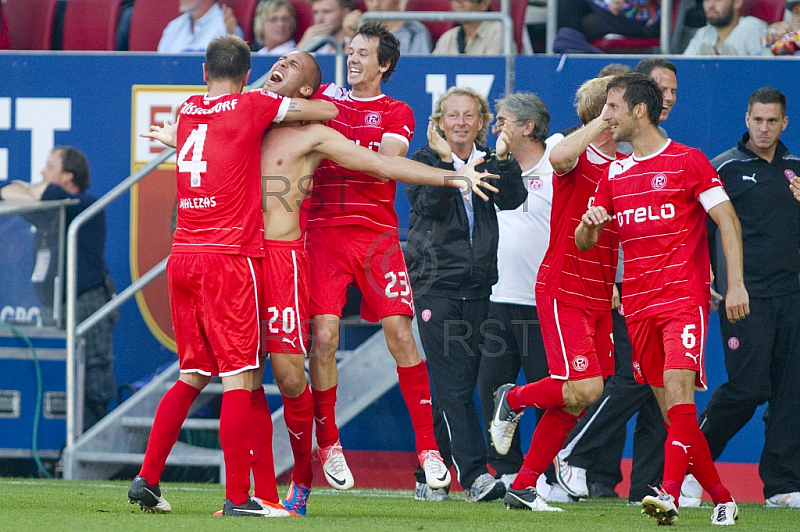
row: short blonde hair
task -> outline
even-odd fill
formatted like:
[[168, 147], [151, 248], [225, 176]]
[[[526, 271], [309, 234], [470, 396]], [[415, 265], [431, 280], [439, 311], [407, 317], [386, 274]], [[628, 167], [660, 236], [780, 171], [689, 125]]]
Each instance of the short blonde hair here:
[[297, 28], [297, 19], [296, 12], [293, 5], [288, 0], [262, 0], [258, 5], [256, 9], [253, 24], [253, 35], [256, 42], [261, 45], [265, 44], [263, 41], [264, 21], [270, 16], [275, 13], [282, 7], [286, 7], [290, 12], [292, 19], [292, 24], [291, 35], [294, 36]]
[[452, 87], [437, 99], [432, 115], [428, 118], [432, 121], [436, 130], [439, 134], [443, 135], [443, 131], [439, 127], [439, 121], [443, 116], [443, 106], [445, 101], [451, 97], [457, 95], [462, 95], [470, 97], [478, 103], [478, 112], [483, 121], [482, 128], [477, 132], [476, 143], [483, 145], [486, 143], [486, 134], [493, 116], [489, 111], [489, 105], [487, 99], [482, 95], [470, 87]]
[[575, 105], [579, 118], [584, 125], [589, 123], [600, 115], [606, 102], [607, 96], [606, 88], [608, 84], [615, 76], [606, 76], [602, 77], [589, 79], [580, 86], [576, 93], [574, 106]]

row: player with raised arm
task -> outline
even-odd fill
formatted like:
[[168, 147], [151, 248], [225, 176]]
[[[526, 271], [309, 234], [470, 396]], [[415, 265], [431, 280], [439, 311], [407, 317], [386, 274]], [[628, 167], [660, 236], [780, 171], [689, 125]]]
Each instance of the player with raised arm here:
[[[335, 489], [350, 489], [355, 483], [343, 454], [335, 419], [336, 390], [338, 379], [335, 355], [339, 341], [339, 325], [348, 285], [355, 282], [362, 292], [361, 316], [369, 321], [381, 321], [389, 350], [397, 364], [399, 386], [409, 412], [415, 435], [415, 447], [429, 486], [436, 490], [450, 485], [450, 475], [441, 458], [434, 436], [429, 378], [412, 333], [413, 302], [406, 265], [399, 242], [398, 219], [393, 207], [396, 189], [395, 181], [383, 182], [365, 174], [354, 173], [331, 161], [324, 159], [314, 177], [313, 193], [309, 201], [306, 242], [313, 276], [325, 280], [310, 294], [314, 343], [309, 366], [314, 399], [314, 413], [320, 456], [327, 480]], [[321, 87], [318, 96], [336, 104], [341, 114], [327, 124], [355, 143], [386, 155], [406, 155], [414, 129], [414, 114], [407, 104], [385, 96], [381, 90], [381, 82], [389, 79], [399, 58], [399, 42], [387, 28], [373, 20], [360, 26], [348, 49], [347, 74], [350, 91], [332, 84]]]
[[[480, 160], [464, 167], [457, 172], [434, 168], [400, 157], [383, 155], [354, 144], [332, 129], [321, 124], [295, 125], [284, 127], [273, 127], [263, 136], [261, 148], [262, 203], [265, 233], [265, 256], [263, 263], [262, 329], [264, 333], [264, 351], [269, 353], [275, 379], [283, 397], [285, 418], [295, 461], [290, 488], [284, 506], [294, 515], [304, 515], [312, 483], [311, 458], [313, 419], [312, 396], [305, 381], [304, 358], [308, 351], [309, 334], [308, 327], [309, 269], [299, 221], [300, 205], [309, 193], [310, 177], [323, 159], [328, 159], [354, 170], [370, 174], [381, 180], [394, 179], [413, 184], [441, 185], [472, 189], [478, 196], [487, 199], [481, 188], [496, 192], [495, 188], [480, 179], [490, 175], [473, 170]], [[262, 386], [263, 364], [254, 380], [252, 395], [253, 430], [260, 434], [253, 442], [253, 472], [257, 497], [272, 501], [278, 496], [263, 492], [261, 486], [274, 486], [274, 471], [271, 456], [271, 421]], [[273, 92], [301, 98], [314, 93], [319, 83], [319, 71], [312, 57], [304, 52], [291, 52], [277, 61], [268, 75], [267, 87]], [[154, 126], [148, 136], [174, 147], [175, 126]]]
[[162, 495], [159, 482], [167, 458], [193, 401], [214, 375], [222, 376], [223, 396], [219, 433], [226, 469], [224, 516], [289, 516], [281, 505], [250, 496], [251, 389], [253, 377], [260, 364], [260, 347], [258, 299], [261, 284], [260, 259], [263, 255], [263, 222], [260, 212], [260, 179], [258, 156], [262, 134], [274, 121], [326, 119], [336, 115], [336, 108], [325, 102], [287, 99], [265, 90], [241, 94], [250, 71], [250, 52], [244, 40], [229, 35], [210, 42], [203, 70], [209, 93], [190, 97], [180, 107], [177, 128], [177, 183], [178, 217], [167, 272], [174, 329], [180, 364], [180, 378], [159, 403], [142, 466], [128, 491], [128, 500], [151, 512], [166, 513], [172, 508]]
[[655, 517], [661, 525], [672, 525], [678, 522], [678, 497], [687, 467], [710, 495], [715, 506], [711, 524], [734, 525], [739, 511], [727, 488], [721, 483], [706, 440], [698, 426], [694, 395], [695, 387], [705, 391], [704, 350], [710, 303], [709, 254], [706, 233], [706, 211], [719, 227], [727, 266], [729, 283], [725, 299], [727, 318], [735, 323], [749, 314], [749, 298], [743, 282], [742, 242], [739, 220], [716, 172], [700, 151], [663, 138], [657, 128], [662, 106], [661, 88], [649, 76], [633, 73], [615, 77], [608, 86], [608, 99], [602, 116], [609, 124], [614, 140], [631, 142], [634, 154], [612, 164], [598, 186], [593, 205], [586, 211], [575, 233], [576, 244], [584, 251], [596, 245], [603, 228], [615, 218], [624, 254], [623, 302], [633, 350], [633, 366], [636, 380], [650, 384], [668, 426], [662, 489], [642, 500], [643, 512]]

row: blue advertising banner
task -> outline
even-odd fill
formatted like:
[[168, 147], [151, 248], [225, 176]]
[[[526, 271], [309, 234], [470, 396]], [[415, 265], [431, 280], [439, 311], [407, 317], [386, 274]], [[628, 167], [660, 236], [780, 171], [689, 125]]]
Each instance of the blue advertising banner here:
[[[73, 145], [85, 152], [91, 164], [91, 193], [99, 197], [132, 173], [140, 162], [136, 154], [136, 135], [147, 130], [146, 126], [174, 115], [174, 102], [141, 102], [135, 107], [134, 86], [203, 86], [200, 54], [173, 56], [147, 54], [11, 53], [0, 54], [3, 82], [0, 88], [0, 185], [8, 180], [39, 181], [46, 157], [55, 145]], [[710, 158], [734, 145], [745, 129], [744, 120], [748, 94], [760, 86], [771, 85], [783, 90], [789, 98], [789, 117], [793, 116], [797, 94], [791, 87], [800, 74], [800, 63], [792, 59], [678, 59], [678, 102], [664, 126], [675, 140], [701, 148]], [[427, 121], [436, 98], [452, 85], [469, 85], [487, 96], [491, 104], [504, 95], [504, 59], [495, 57], [455, 57], [411, 56], [402, 58], [383, 92], [410, 104], [416, 116], [416, 128], [409, 155], [425, 145]], [[516, 59], [516, 89], [537, 93], [551, 112], [551, 134], [577, 123], [573, 102], [576, 87], [611, 61], [634, 66], [641, 57], [629, 56], [554, 57], [522, 55]], [[121, 310], [121, 317], [115, 329], [115, 369], [118, 384], [144, 379], [160, 366], [176, 358], [166, 332], [155, 333], [139, 303], [129, 301]], [[33, 265], [29, 225], [14, 216], [0, 217], [0, 268], [5, 272], [0, 287], [0, 319], [27, 314], [38, 304], [29, 284]], [[132, 237], [136, 220], [153, 226], [151, 230], [169, 235], [171, 219], [162, 213], [142, 216], [133, 194], [123, 196], [106, 209], [108, 231], [106, 259], [120, 290], [140, 274], [132, 258], [153, 243]], [[719, 333], [712, 328], [707, 366], [710, 384], [717, 385], [725, 380]], [[152, 192], [174, 200], [174, 183], [169, 182], [169, 165], [165, 171], [144, 179], [153, 181]], [[757, 444], [725, 453], [723, 460], [757, 461]], [[408, 226], [408, 203], [401, 185], [395, 203], [402, 229]], [[800, 153], [800, 129], [790, 123], [783, 140], [793, 150]], [[274, 58], [254, 56], [252, 81], [268, 70]], [[319, 59], [326, 82], [334, 79], [334, 58], [322, 55]], [[764, 441], [760, 422], [750, 422], [750, 442]], [[144, 113], [144, 118], [134, 118], [134, 111]], [[701, 406], [710, 394], [701, 394]]]

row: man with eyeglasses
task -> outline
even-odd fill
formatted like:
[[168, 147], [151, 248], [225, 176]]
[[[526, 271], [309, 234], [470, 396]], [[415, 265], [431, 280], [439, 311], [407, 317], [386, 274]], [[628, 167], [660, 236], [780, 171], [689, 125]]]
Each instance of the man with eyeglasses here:
[[[481, 21], [479, 22], [463, 22], [441, 35], [434, 48], [433, 53], [439, 55], [456, 55], [460, 54], [481, 55], [503, 55], [503, 26], [501, 21]], [[451, 7], [453, 12], [483, 12], [490, 11], [491, 0], [451, 0]], [[512, 43], [512, 52], [516, 54], [516, 45]]]
[[[537, 274], [549, 242], [551, 209], [553, 193], [553, 170], [549, 160], [550, 151], [564, 136], [558, 133], [548, 139], [550, 116], [545, 104], [534, 94], [521, 92], [509, 95], [496, 102], [496, 119], [491, 131], [497, 136], [510, 129], [515, 130], [509, 150], [521, 166], [523, 181], [527, 193], [525, 202], [515, 209], [497, 212], [499, 233], [498, 258], [498, 281], [492, 288], [486, 324], [484, 330], [478, 385], [484, 423], [487, 433], [492, 419], [494, 391], [503, 384], [515, 381], [522, 367], [527, 382], [536, 382], [548, 375], [548, 367], [537, 312], [535, 290]], [[499, 455], [490, 443], [487, 450], [488, 461], [496, 473], [508, 489], [523, 461], [519, 436], [515, 435], [511, 450], [506, 456]]]

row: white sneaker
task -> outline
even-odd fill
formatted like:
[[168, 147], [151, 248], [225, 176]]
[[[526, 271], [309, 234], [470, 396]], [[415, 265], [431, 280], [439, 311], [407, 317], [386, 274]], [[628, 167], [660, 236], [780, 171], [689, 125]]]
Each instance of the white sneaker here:
[[450, 485], [451, 479], [450, 474], [441, 457], [439, 451], [435, 450], [427, 450], [419, 453], [418, 458], [424, 470], [426, 478], [426, 483], [433, 489], [445, 488]]
[[474, 502], [489, 501], [501, 498], [505, 495], [506, 489], [502, 481], [495, 478], [487, 472], [481, 475], [474, 481], [470, 487], [465, 490], [465, 502]]
[[504, 499], [507, 509], [516, 509], [537, 511], [558, 512], [562, 512], [564, 509], [549, 506], [545, 500], [537, 493], [533, 487], [528, 487], [521, 490], [508, 489]]
[[572, 503], [574, 499], [558, 484], [551, 484], [549, 493], [545, 498], [546, 502], [565, 503]]
[[666, 492], [657, 488], [653, 488], [657, 495], [655, 496], [649, 495], [644, 497], [642, 501], [642, 513], [646, 513], [650, 517], [655, 517], [660, 525], [675, 525], [678, 521], [678, 510], [674, 502], [674, 497]]
[[577, 499], [584, 498], [588, 498], [589, 494], [586, 478], [586, 469], [570, 466], [569, 463], [556, 456], [553, 462], [557, 481], [561, 488], [569, 495]]
[[345, 459], [340, 441], [338, 439], [334, 444], [326, 448], [318, 450], [319, 455], [326, 480], [334, 488], [338, 490], [350, 490], [354, 485], [354, 479]]
[[723, 525], [721, 526], [735, 525], [738, 518], [738, 508], [735, 501], [724, 503], [719, 503], [715, 505], [711, 520], [713, 525]]
[[774, 495], [766, 499], [765, 503], [765, 507], [772, 508], [800, 508], [800, 492], [792, 492], [790, 493], [783, 493]]
[[687, 508], [690, 507], [694, 508], [701, 506], [702, 500], [703, 488], [692, 474], [687, 474], [682, 484], [679, 499], [679, 507]]
[[520, 418], [524, 412], [517, 412], [510, 407], [506, 398], [509, 391], [516, 386], [510, 383], [501, 386], [495, 391], [494, 408], [494, 412], [490, 427], [490, 433], [493, 446], [499, 455], [505, 455], [509, 452], [516, 429]]
[[450, 500], [449, 496], [444, 488], [434, 489], [430, 488], [426, 483], [416, 482], [415, 489], [415, 500], [422, 501], [445, 501]]

